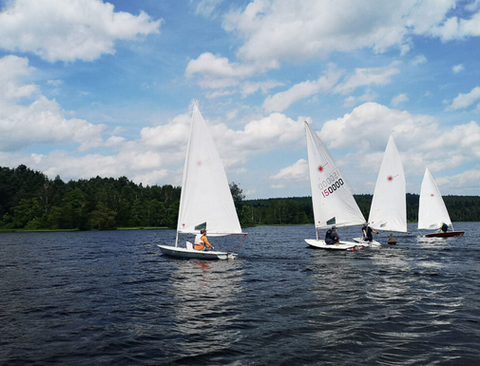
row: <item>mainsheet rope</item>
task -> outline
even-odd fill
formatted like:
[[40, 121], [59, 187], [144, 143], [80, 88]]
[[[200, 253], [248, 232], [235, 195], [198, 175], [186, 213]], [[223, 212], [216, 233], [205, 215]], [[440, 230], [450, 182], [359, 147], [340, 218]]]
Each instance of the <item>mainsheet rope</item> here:
[[238, 245], [232, 252], [233, 253], [238, 249], [246, 237], [248, 235], [246, 234], [245, 233], [242, 239]]

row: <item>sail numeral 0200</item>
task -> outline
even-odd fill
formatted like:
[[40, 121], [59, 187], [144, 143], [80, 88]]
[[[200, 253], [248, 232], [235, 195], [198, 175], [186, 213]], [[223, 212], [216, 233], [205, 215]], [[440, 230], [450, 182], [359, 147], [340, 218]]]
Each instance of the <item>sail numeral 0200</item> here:
[[321, 192], [324, 198], [328, 196], [341, 187], [344, 183], [343, 179], [341, 178], [340, 178], [332, 184]]

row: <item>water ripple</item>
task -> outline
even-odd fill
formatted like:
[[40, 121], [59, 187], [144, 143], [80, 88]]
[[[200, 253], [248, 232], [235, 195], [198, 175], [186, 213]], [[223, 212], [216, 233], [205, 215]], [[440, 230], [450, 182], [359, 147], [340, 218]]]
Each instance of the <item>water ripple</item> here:
[[[174, 242], [175, 234], [172, 230], [156, 231], [66, 233], [0, 233], [0, 365], [44, 364], [93, 365], [432, 365], [476, 365], [480, 357], [480, 314], [477, 309], [480, 297], [480, 250], [477, 245], [480, 233], [475, 224], [456, 224], [468, 234], [457, 240], [428, 240], [414, 236], [401, 238], [396, 246], [385, 245], [378, 249], [349, 252], [332, 252], [307, 249], [303, 239], [313, 236], [311, 226], [254, 228], [242, 246], [237, 260], [213, 262], [169, 259], [160, 255], [156, 244]], [[237, 245], [221, 238], [212, 238], [216, 246], [233, 249]], [[353, 230], [341, 234], [355, 236]]]

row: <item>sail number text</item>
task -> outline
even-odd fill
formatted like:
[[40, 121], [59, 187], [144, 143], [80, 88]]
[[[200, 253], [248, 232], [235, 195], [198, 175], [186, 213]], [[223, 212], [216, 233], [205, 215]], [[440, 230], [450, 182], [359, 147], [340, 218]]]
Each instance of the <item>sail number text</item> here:
[[318, 186], [320, 189], [323, 197], [327, 197], [338, 189], [343, 185], [344, 185], [344, 182], [342, 178], [338, 178], [339, 174], [335, 171], [327, 178], [318, 184]]

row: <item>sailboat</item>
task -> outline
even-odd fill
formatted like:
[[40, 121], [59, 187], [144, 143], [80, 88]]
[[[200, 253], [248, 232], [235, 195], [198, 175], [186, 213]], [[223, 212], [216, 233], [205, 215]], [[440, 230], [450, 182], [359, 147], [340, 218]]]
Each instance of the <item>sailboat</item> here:
[[325, 240], [319, 239], [319, 230], [328, 229], [333, 225], [340, 227], [354, 226], [363, 224], [365, 220], [356, 202], [338, 168], [322, 141], [306, 121], [305, 123], [309, 170], [312, 194], [312, 200], [315, 223], [316, 239], [305, 239], [308, 245], [314, 248], [344, 250], [351, 250], [359, 247], [358, 243], [341, 240], [339, 244], [335, 245], [326, 244]]
[[[375, 230], [384, 231], [407, 233], [406, 196], [406, 181], [402, 161], [394, 140], [390, 135], [386, 148], [377, 179], [370, 210], [368, 222], [370, 227]], [[364, 243], [363, 238], [354, 238], [354, 240], [360, 243]], [[381, 243], [375, 242], [379, 245]]]
[[426, 168], [421, 187], [419, 203], [418, 222], [418, 230], [431, 230], [438, 229], [445, 224], [452, 230], [450, 231], [446, 231], [438, 230], [437, 232], [425, 235], [425, 237], [442, 237], [463, 236], [465, 232], [463, 231], [454, 231], [452, 222], [451, 222], [449, 214], [443, 199], [433, 177], [428, 168]]
[[223, 165], [207, 126], [195, 102], [193, 108], [192, 121], [184, 168], [175, 246], [158, 245], [164, 255], [183, 258], [212, 259], [233, 259], [237, 254], [219, 251], [199, 251], [194, 249], [192, 243], [187, 241], [185, 247], [179, 247], [179, 234], [199, 234], [201, 229], [206, 229], [210, 236], [222, 236], [236, 234], [246, 235], [241, 228]]

